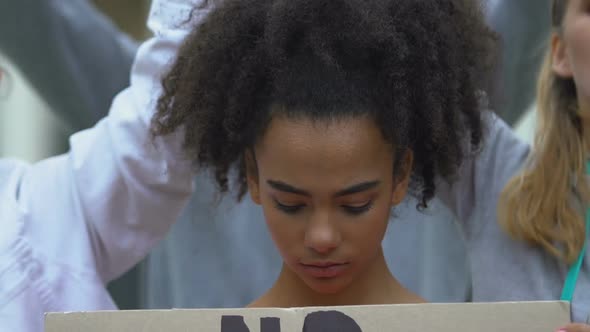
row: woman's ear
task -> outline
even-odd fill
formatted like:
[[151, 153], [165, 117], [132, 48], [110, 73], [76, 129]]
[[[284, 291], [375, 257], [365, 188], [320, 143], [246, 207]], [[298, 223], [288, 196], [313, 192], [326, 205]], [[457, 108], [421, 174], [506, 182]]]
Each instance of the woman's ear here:
[[392, 199], [392, 206], [398, 205], [402, 202], [406, 195], [409, 187], [413, 165], [413, 153], [410, 149], [406, 149], [406, 150], [401, 156], [402, 160], [400, 162], [394, 178], [394, 185]]
[[245, 164], [248, 189], [250, 195], [253, 202], [260, 205], [261, 204], [259, 184], [258, 173], [256, 162], [254, 154], [252, 150], [247, 150], [244, 155]]
[[562, 38], [558, 33], [554, 33], [551, 38], [551, 46], [552, 68], [553, 72], [558, 76], [562, 78], [571, 78], [573, 74], [570, 63], [566, 45]]

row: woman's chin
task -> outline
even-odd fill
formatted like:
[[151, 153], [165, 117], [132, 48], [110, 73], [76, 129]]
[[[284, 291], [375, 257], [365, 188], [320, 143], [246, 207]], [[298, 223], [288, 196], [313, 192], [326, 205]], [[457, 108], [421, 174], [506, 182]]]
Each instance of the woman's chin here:
[[307, 277], [303, 280], [307, 286], [316, 293], [324, 295], [334, 295], [340, 293], [344, 290], [349, 286], [350, 282], [347, 278], [339, 277], [341, 278], [311, 278]]

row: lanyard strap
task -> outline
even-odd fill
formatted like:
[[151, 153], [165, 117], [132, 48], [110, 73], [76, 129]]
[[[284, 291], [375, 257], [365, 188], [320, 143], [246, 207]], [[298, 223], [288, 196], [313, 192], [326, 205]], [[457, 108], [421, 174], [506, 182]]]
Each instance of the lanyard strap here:
[[[585, 220], [586, 228], [584, 244], [575, 263], [570, 267], [563, 287], [561, 296], [561, 300], [571, 302], [573, 297], [574, 292], [579, 274], [586, 250], [587, 240], [588, 235], [590, 232], [590, 208], [588, 208], [586, 213]], [[586, 173], [590, 175], [590, 160], [586, 166]]]

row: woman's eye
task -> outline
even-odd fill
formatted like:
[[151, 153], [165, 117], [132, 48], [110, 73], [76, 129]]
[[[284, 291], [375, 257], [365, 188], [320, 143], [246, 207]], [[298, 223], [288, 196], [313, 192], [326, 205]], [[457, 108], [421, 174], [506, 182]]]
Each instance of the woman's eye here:
[[284, 204], [279, 201], [275, 199], [274, 201], [275, 203], [276, 208], [288, 214], [294, 214], [301, 210], [305, 205], [303, 204]]
[[344, 205], [342, 206], [345, 210], [348, 213], [354, 215], [358, 215], [363, 213], [367, 211], [372, 207], [373, 201], [368, 201], [368, 202], [358, 205], [353, 204], [351, 205]]

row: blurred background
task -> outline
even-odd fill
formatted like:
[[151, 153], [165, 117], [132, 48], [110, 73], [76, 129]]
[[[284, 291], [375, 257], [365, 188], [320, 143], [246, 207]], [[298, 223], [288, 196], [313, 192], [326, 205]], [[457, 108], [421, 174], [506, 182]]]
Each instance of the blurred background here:
[[[107, 113], [113, 96], [128, 85], [130, 67], [138, 44], [150, 36], [145, 26], [150, 0], [1, 0], [0, 5], [0, 157], [22, 159], [31, 162], [68, 151], [68, 135], [91, 126]], [[549, 0], [482, 0], [488, 21], [501, 37], [501, 59], [490, 98], [493, 109], [524, 138], [530, 141], [535, 127], [534, 110], [535, 79], [548, 35]], [[447, 225], [454, 222], [447, 212], [437, 212], [436, 205], [432, 213], [434, 221], [401, 224], [393, 226], [398, 238], [385, 246], [391, 250], [395, 264], [392, 269], [404, 283], [431, 301], [461, 301], [469, 298], [469, 279], [460, 234]], [[182, 270], [184, 265], [175, 261], [180, 249], [171, 249], [170, 245], [182, 232], [174, 230], [147, 260], [108, 287], [121, 308], [197, 307], [201, 306], [240, 306], [249, 298], [236, 293], [245, 292], [253, 286], [247, 281], [237, 287], [235, 298], [220, 302], [206, 285], [195, 285], [197, 276]], [[212, 264], [211, 261], [200, 262], [195, 257], [191, 264]], [[183, 254], [191, 261], [192, 253]], [[405, 250], [397, 251], [396, 243]]]

